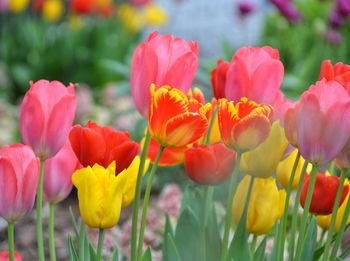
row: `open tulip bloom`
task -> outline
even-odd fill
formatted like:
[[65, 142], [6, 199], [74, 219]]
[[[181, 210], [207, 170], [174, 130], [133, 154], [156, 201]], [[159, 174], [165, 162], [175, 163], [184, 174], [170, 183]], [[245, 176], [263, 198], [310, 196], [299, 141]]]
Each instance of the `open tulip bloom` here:
[[[132, 219], [128, 252], [115, 248], [108, 258], [116, 261], [121, 253], [132, 261], [152, 260], [152, 247], [147, 229], [155, 229], [164, 236], [159, 242], [162, 246], [163, 260], [223, 261], [240, 260], [319, 260], [325, 261], [344, 260], [350, 248], [340, 249], [346, 227], [350, 222], [350, 210], [348, 170], [350, 164], [350, 66], [342, 63], [333, 64], [327, 60], [322, 63], [319, 80], [313, 84], [295, 101], [287, 100], [280, 88], [285, 72], [277, 50], [270, 47], [241, 47], [228, 63], [220, 59], [211, 73], [213, 96], [206, 100], [202, 91], [191, 87], [198, 64], [198, 43], [171, 36], [152, 33], [134, 52], [131, 64], [130, 85], [135, 107], [147, 122], [144, 137], [136, 142], [129, 133], [90, 121], [84, 126], [78, 125], [72, 126], [76, 107], [76, 99], [73, 85], [65, 86], [57, 81], [40, 80], [30, 83], [30, 88], [24, 97], [20, 113], [20, 131], [24, 144], [5, 145], [0, 151], [0, 216], [8, 222], [8, 251], [0, 252], [0, 260], [23, 260], [14, 244], [14, 223], [30, 214], [36, 198], [38, 249], [38, 260], [43, 261], [48, 251], [51, 261], [56, 260], [54, 229], [54, 206], [68, 197], [74, 185], [77, 190], [77, 198], [82, 222], [79, 229], [73, 216], [75, 236], [67, 238], [70, 260], [102, 260], [105, 230], [117, 226], [123, 210], [132, 205]], [[165, 171], [167, 167], [176, 165], [177, 172], [187, 173], [181, 178], [187, 180], [181, 206], [176, 202], [180, 212], [178, 216], [156, 216], [158, 227], [147, 219], [147, 212], [151, 201], [153, 181], [159, 165]], [[49, 204], [49, 250], [45, 252], [42, 216], [42, 200]], [[85, 226], [99, 230], [97, 246], [91, 243], [86, 234]], [[91, 13], [89, 5], [72, 1], [77, 12]], [[284, 12], [282, 4], [274, 0], [276, 6]], [[323, 229], [322, 235], [318, 236], [318, 227]], [[177, 197], [171, 197], [171, 201], [177, 201]]]

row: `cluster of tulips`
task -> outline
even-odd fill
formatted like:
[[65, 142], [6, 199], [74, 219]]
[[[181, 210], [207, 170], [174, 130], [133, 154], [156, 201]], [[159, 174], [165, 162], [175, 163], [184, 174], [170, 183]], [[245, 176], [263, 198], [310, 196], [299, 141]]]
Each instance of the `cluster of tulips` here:
[[[79, 251], [75, 251], [74, 245], [70, 240], [69, 249], [71, 260], [102, 260], [104, 232], [117, 224], [122, 209], [133, 203], [130, 260], [149, 260], [150, 256], [143, 253], [147, 209], [151, 194], [153, 179], [158, 166], [169, 166], [183, 163], [188, 177], [196, 183], [204, 193], [202, 219], [197, 241], [204, 247], [199, 260], [211, 260], [206, 253], [219, 243], [218, 260], [264, 260], [266, 239], [256, 248], [257, 236], [268, 234], [275, 225], [273, 252], [269, 255], [272, 260], [283, 260], [287, 242], [289, 260], [308, 260], [321, 257], [325, 260], [335, 260], [346, 226], [350, 220], [349, 182], [346, 175], [350, 162], [350, 66], [339, 63], [333, 66], [328, 60], [321, 65], [320, 79], [301, 95], [300, 100], [296, 102], [286, 99], [280, 89], [283, 79], [284, 69], [277, 50], [270, 47], [243, 47], [236, 52], [230, 62], [219, 60], [211, 75], [214, 98], [208, 103], [199, 88], [190, 89], [198, 64], [198, 46], [195, 42], [153, 32], [133, 53], [131, 69], [131, 91], [136, 108], [148, 121], [144, 139], [139, 143], [131, 140], [128, 133], [89, 121], [85, 127], [78, 125], [72, 127], [76, 105], [73, 84], [66, 87], [61, 82], [41, 80], [32, 83], [21, 104], [20, 129], [24, 145], [18, 144], [3, 147], [0, 152], [0, 214], [8, 223], [9, 252], [4, 253], [11, 260], [20, 260], [20, 255], [14, 251], [14, 223], [31, 211], [36, 197], [38, 257], [40, 261], [45, 259], [43, 237], [42, 208], [43, 200], [49, 203], [49, 244], [50, 260], [55, 260], [54, 206], [68, 196], [74, 184], [78, 191], [79, 209], [83, 221], [88, 227], [100, 229], [97, 248], [92, 247], [82, 229], [79, 238]], [[215, 208], [209, 205], [214, 186], [228, 181], [226, 212], [218, 242], [208, 245], [207, 230]], [[169, 252], [163, 259], [187, 260], [184, 254], [177, 251], [177, 237], [167, 230], [166, 242]], [[141, 220], [138, 224], [142, 177], [152, 162], [143, 199]], [[290, 196], [293, 189], [297, 189], [291, 216], [291, 229], [287, 232], [287, 219], [289, 215]], [[318, 225], [329, 231], [317, 240], [316, 216]], [[299, 203], [303, 208], [301, 219], [298, 213]], [[248, 245], [249, 233], [253, 234], [251, 246]], [[233, 239], [229, 234], [236, 223]], [[119, 258], [116, 250], [112, 260]]]

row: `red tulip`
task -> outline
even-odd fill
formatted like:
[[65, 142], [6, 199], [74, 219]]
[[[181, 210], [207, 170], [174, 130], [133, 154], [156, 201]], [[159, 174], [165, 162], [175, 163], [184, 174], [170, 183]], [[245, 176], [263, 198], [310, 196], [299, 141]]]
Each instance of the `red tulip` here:
[[146, 118], [149, 106], [150, 94], [149, 90], [152, 83], [159, 87], [165, 85], [169, 85], [182, 91], [187, 93], [192, 83], [198, 64], [198, 44], [192, 41], [187, 42], [181, 38], [175, 38], [171, 35], [160, 35], [156, 32], [150, 34], [146, 41], [142, 43], [136, 48], [132, 58], [131, 75], [131, 88], [134, 102], [138, 111]]
[[[10, 260], [9, 256], [9, 252], [7, 251], [2, 251], [4, 252], [0, 252], [0, 261], [8, 261]], [[14, 261], [22, 261], [22, 258], [20, 254], [16, 251], [14, 251]]]
[[34, 83], [32, 82], [29, 90], [25, 95], [22, 104], [20, 114], [20, 130], [24, 143], [31, 146], [37, 156], [42, 159], [46, 159], [53, 156], [62, 148], [66, 141], [73, 122], [76, 108], [76, 99], [74, 93], [74, 87], [71, 83], [67, 88], [61, 83], [57, 81], [50, 82], [45, 80], [41, 80]]
[[33, 207], [39, 178], [39, 168], [40, 162], [30, 147], [22, 144], [16, 144], [14, 145], [1, 147], [0, 156], [0, 216], [9, 222], [13, 222], [20, 219], [31, 211]]
[[211, 80], [214, 97], [218, 99], [222, 98], [226, 98], [225, 97], [226, 79], [228, 70], [230, 65], [230, 63], [219, 59], [217, 63], [217, 67], [215, 68], [211, 71]]
[[199, 145], [189, 149], [185, 153], [185, 158], [184, 160], [186, 172], [190, 179], [200, 184], [210, 185], [214, 185], [222, 183], [226, 181], [230, 176], [234, 168], [235, 162], [236, 153], [228, 148], [226, 146], [224, 143], [216, 143], [209, 146]]
[[[339, 184], [339, 178], [335, 176], [327, 176], [321, 173], [317, 173], [315, 186], [311, 201], [310, 212], [319, 215], [328, 215], [332, 213], [337, 191]], [[300, 200], [301, 206], [304, 207], [307, 195], [307, 192], [309, 188], [310, 179], [310, 175], [306, 175], [303, 183]], [[339, 206], [343, 203], [348, 193], [349, 189], [348, 185], [345, 185], [342, 190], [341, 200]]]
[[333, 66], [330, 61], [331, 60], [324, 60], [322, 63], [319, 79], [323, 79], [323, 78], [328, 81], [336, 81], [342, 85], [347, 91], [350, 95], [350, 65], [344, 64], [340, 62], [337, 63]]
[[72, 0], [70, 3], [70, 7], [73, 12], [79, 14], [89, 14], [93, 12], [94, 10], [94, 0]]
[[45, 162], [44, 171], [44, 180], [43, 187], [44, 197], [45, 201], [55, 204], [65, 199], [70, 193], [72, 189], [72, 175], [76, 169], [80, 166], [80, 164], [70, 144], [68, 139], [63, 148], [53, 157], [49, 159]]
[[81, 164], [85, 167], [92, 166], [96, 163], [106, 168], [114, 161], [117, 163], [116, 170], [116, 174], [127, 168], [139, 151], [139, 144], [131, 140], [127, 132], [117, 131], [110, 127], [102, 127], [94, 123], [89, 121], [84, 129], [81, 125], [74, 126], [70, 132], [69, 137], [73, 150]]

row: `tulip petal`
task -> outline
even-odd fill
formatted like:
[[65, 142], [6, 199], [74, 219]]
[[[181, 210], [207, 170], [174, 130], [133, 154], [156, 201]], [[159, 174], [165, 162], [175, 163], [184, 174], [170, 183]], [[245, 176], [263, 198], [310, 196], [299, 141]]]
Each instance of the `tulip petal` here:
[[17, 187], [17, 180], [15, 172], [10, 161], [4, 158], [0, 158], [0, 187], [1, 191], [0, 206], [0, 216], [11, 222], [12, 215], [17, 213], [10, 213], [14, 211], [13, 209], [16, 205]]
[[30, 211], [31, 211], [34, 205], [35, 197], [37, 189], [39, 179], [40, 163], [39, 159], [35, 159], [37, 160], [32, 160], [28, 166], [23, 174], [23, 182], [22, 186], [21, 195], [19, 195], [19, 200], [21, 203], [21, 205], [26, 206], [27, 210], [26, 214]]

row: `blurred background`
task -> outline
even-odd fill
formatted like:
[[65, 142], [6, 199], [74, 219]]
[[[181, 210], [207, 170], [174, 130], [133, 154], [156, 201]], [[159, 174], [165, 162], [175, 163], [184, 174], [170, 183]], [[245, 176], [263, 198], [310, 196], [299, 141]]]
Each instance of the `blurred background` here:
[[[218, 57], [229, 61], [237, 48], [246, 45], [260, 46], [269, 45], [278, 49], [285, 68], [285, 75], [282, 89], [289, 98], [296, 99], [300, 93], [317, 80], [322, 60], [329, 59], [334, 63], [340, 61], [350, 64], [350, 0], [344, 0], [161, 0], [157, 1], [145, 0], [0, 0], [0, 146], [20, 141], [18, 130], [18, 110], [21, 99], [28, 88], [31, 80], [45, 79], [77, 84], [76, 92], [78, 100], [76, 122], [84, 125], [88, 119], [123, 130], [128, 130], [133, 138], [138, 141], [142, 138], [145, 122], [136, 112], [130, 95], [129, 76], [131, 57], [136, 46], [152, 32], [168, 33], [190, 40], [198, 41], [200, 50], [199, 65], [194, 86], [199, 86], [207, 96], [211, 98], [210, 71], [215, 67]], [[164, 209], [178, 209], [181, 193], [176, 186], [167, 185], [164, 193], [164, 185], [176, 183], [180, 188], [185, 175], [173, 175], [182, 171], [182, 167], [173, 167], [157, 179], [158, 191], [163, 191], [155, 205], [155, 213]], [[34, 230], [29, 227], [21, 232], [22, 240], [15, 241], [21, 246], [34, 245], [33, 254], [28, 250], [28, 258], [35, 254]], [[58, 231], [63, 231], [69, 221], [68, 210], [64, 210], [62, 222], [58, 222]], [[127, 247], [128, 241], [123, 231], [127, 231], [127, 223], [116, 235]], [[62, 236], [62, 251], [61, 259], [65, 261], [66, 230]], [[6, 235], [3, 231], [0, 235], [0, 249], [6, 249]], [[151, 243], [157, 245], [157, 232], [148, 231]], [[75, 205], [77, 201], [68, 199], [67, 205]]]

